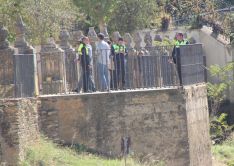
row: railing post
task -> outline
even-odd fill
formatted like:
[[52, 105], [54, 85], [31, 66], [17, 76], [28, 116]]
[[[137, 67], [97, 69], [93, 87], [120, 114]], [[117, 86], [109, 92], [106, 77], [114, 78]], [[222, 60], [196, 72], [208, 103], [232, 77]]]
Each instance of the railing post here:
[[[28, 97], [37, 96], [39, 95], [38, 80], [37, 70], [36, 55], [34, 51], [34, 48], [27, 43], [25, 39], [25, 32], [26, 30], [25, 25], [21, 17], [22, 16], [19, 16], [16, 22], [15, 28], [16, 30], [16, 35], [15, 48], [17, 49], [15, 57], [15, 69], [16, 75], [15, 73], [16, 79], [16, 88], [17, 86], [16, 95], [18, 97]], [[27, 78], [24, 77], [27, 75]]]
[[180, 58], [181, 76], [182, 80], [181, 84], [184, 85], [188, 85], [205, 82], [204, 62], [202, 47], [202, 44], [192, 44], [194, 45], [189, 45], [181, 46], [180, 49]]
[[63, 29], [64, 30], [61, 30], [59, 38], [60, 38], [60, 47], [64, 50], [65, 54], [65, 59], [66, 81], [68, 86], [67, 87], [69, 92], [76, 89], [78, 85], [78, 66], [76, 61], [75, 63], [76, 55], [75, 49], [72, 48], [69, 42], [70, 36], [67, 30]]
[[42, 45], [40, 53], [41, 61], [41, 73], [42, 81], [41, 79], [42, 89], [42, 94], [50, 94], [65, 93], [66, 91], [66, 77], [64, 57], [64, 51], [60, 48], [58, 48], [53, 39], [52, 37], [48, 42], [47, 44], [43, 45]]
[[13, 48], [9, 46], [9, 42], [7, 40], [8, 34], [8, 30], [3, 27], [4, 26], [0, 24], [0, 97], [2, 98], [6, 98], [15, 97], [15, 87], [14, 68], [14, 54], [15, 52]]

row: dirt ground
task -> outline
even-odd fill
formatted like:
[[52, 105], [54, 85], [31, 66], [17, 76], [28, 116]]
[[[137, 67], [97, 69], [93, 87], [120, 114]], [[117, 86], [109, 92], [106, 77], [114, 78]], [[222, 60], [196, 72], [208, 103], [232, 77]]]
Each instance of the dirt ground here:
[[226, 164], [222, 163], [213, 157], [212, 158], [212, 166], [228, 166]]

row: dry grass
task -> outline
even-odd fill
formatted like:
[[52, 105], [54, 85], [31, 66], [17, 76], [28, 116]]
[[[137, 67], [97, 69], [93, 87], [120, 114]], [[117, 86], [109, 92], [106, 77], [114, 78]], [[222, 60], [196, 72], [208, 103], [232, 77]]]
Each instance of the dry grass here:
[[[22, 161], [21, 166], [125, 166], [125, 164], [124, 160], [116, 159], [108, 159], [97, 156], [90, 154], [84, 153], [78, 154], [73, 150], [69, 148], [60, 147], [51, 142], [44, 139], [42, 139], [37, 143], [36, 143], [31, 147], [27, 150], [27, 152], [26, 157], [24, 161]], [[127, 161], [127, 166], [146, 166], [145, 164], [143, 164], [137, 161], [132, 158], [128, 158]], [[147, 166], [163, 166], [163, 164], [159, 163], [161, 164], [153, 164], [147, 165]]]

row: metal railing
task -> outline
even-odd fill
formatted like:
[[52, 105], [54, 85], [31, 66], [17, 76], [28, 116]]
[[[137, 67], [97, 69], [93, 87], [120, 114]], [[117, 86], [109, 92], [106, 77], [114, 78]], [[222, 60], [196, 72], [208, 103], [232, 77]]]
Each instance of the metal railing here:
[[17, 54], [15, 55], [14, 56], [14, 75], [15, 93], [15, 97], [31, 97], [36, 95], [36, 84], [35, 79], [36, 81], [37, 68], [36, 70], [35, 54]]
[[[91, 86], [95, 85], [95, 92], [96, 91], [124, 90], [128, 89], [130, 90], [142, 88], [154, 88], [174, 86], [178, 86], [178, 80], [176, 74], [176, 68], [174, 64], [169, 63], [169, 53], [172, 48], [170, 47], [152, 47], [136, 50], [131, 49], [125, 54], [111, 54], [111, 50], [100, 50], [94, 53], [92, 66], [87, 73], [92, 73], [87, 76], [91, 78], [86, 82], [82, 82], [88, 84], [83, 86], [85, 90], [85, 87], [90, 87], [88, 91], [92, 92], [94, 88]], [[86, 69], [81, 62], [80, 64], [84, 70]]]
[[19, 54], [15, 54], [17, 55], [3, 55], [1, 56], [0, 67], [0, 98], [5, 98], [26, 97], [30, 97], [35, 96], [35, 71], [35, 63], [34, 58], [35, 60], [35, 55], [29, 54], [23, 54], [25, 55]]
[[127, 53], [121, 54], [115, 54], [111, 53], [111, 50], [105, 50], [93, 51], [93, 54], [91, 58], [88, 56], [77, 60], [77, 55], [67, 55], [63, 52], [54, 53], [54, 52], [43, 53], [43, 57], [40, 53], [29, 55], [15, 55], [11, 58], [7, 58], [0, 62], [0, 98], [11, 97], [31, 97], [36, 95], [37, 88], [39, 91], [39, 95], [58, 94], [84, 93], [89, 92], [106, 92], [122, 90], [129, 90], [151, 88], [163, 88], [176, 87], [182, 85], [187, 85], [205, 82], [204, 58], [203, 56], [201, 44], [196, 44], [194, 45], [180, 46], [180, 54], [177, 58], [177, 62], [173, 63], [171, 57], [173, 46], [161, 46], [137, 49], [128, 49]]
[[64, 52], [59, 51], [53, 52], [54, 51], [50, 51], [46, 52], [40, 53], [35, 54], [37, 55], [37, 65], [38, 73], [39, 93], [42, 94], [49, 94], [66, 93], [66, 87], [67, 89], [66, 82], [66, 75], [65, 60], [65, 56]]
[[[138, 50], [128, 50], [128, 53], [125, 55], [114, 55], [110, 53], [109, 54], [110, 50], [101, 50], [101, 53], [96, 52], [93, 58], [92, 68], [91, 75], [92, 84], [96, 85], [96, 91], [123, 90], [127, 89], [134, 90], [132, 89], [149, 88], [159, 88], [176, 86], [183, 85], [187, 85], [205, 82], [204, 57], [202, 51], [202, 44], [196, 44], [194, 45], [187, 45], [180, 48], [180, 52], [178, 63], [171, 63], [171, 54], [173, 47], [171, 46], [162, 46], [158, 47], [142, 48]], [[91, 92], [94, 90], [90, 89], [88, 90]]]
[[197, 83], [205, 82], [205, 73], [204, 62], [204, 58], [202, 50], [202, 44], [198, 44], [194, 45], [190, 45], [182, 46], [180, 48], [180, 57], [181, 65], [180, 63], [181, 69], [181, 84], [184, 85], [196, 84]]

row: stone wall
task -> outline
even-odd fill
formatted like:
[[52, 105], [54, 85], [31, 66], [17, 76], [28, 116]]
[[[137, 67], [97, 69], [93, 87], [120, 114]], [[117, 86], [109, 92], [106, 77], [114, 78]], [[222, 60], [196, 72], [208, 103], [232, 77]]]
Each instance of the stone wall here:
[[14, 80], [15, 82], [14, 73], [14, 65], [13, 67], [14, 61], [14, 50], [13, 48], [9, 46], [9, 42], [7, 40], [8, 32], [1, 24], [0, 26], [0, 97], [14, 97], [15, 93], [15, 89]]
[[21, 17], [17, 22], [16, 31], [17, 31], [16, 38], [15, 47], [10, 47], [7, 39], [8, 35], [8, 30], [1, 25], [0, 26], [0, 98], [26, 97], [30, 97], [34, 96], [38, 94], [37, 79], [36, 60], [36, 56], [34, 53], [34, 49], [30, 46], [28, 44], [25, 40], [24, 32], [25, 26], [24, 28], [23, 24]]
[[41, 62], [40, 67], [41, 70], [39, 74], [41, 78], [39, 81], [42, 86], [41, 94], [51, 94], [64, 93], [66, 90], [66, 79], [65, 62], [65, 58], [64, 51], [56, 45], [53, 38], [49, 38], [51, 39], [48, 39], [48, 43], [44, 45], [42, 45], [40, 52], [40, 58]]
[[4, 163], [8, 166], [9, 165], [15, 166], [20, 161], [24, 159], [25, 152], [26, 148], [37, 140], [39, 136], [38, 120], [37, 105], [37, 99], [13, 99], [11, 100], [0, 100], [0, 165]]
[[187, 86], [189, 87], [185, 87], [186, 104], [187, 116], [187, 123], [189, 142], [190, 164], [192, 166], [206, 166], [204, 165], [211, 166], [212, 164], [211, 157], [211, 153], [210, 149], [211, 149], [209, 130], [209, 121], [207, 95], [207, 90], [205, 86], [201, 87], [202, 86]]
[[[203, 27], [199, 32], [200, 41], [204, 44], [203, 45], [204, 54], [206, 57], [206, 63], [207, 67], [210, 67], [212, 65], [218, 65], [222, 67], [226, 65], [234, 60], [234, 46], [231, 46], [230, 43], [229, 43], [220, 37], [216, 38], [215, 39], [212, 35], [212, 31], [207, 28], [208, 27]], [[225, 97], [233, 103], [234, 103], [234, 88], [232, 87], [227, 92]], [[214, 83], [216, 83], [220, 81], [215, 77], [210, 76], [209, 72], [208, 71], [208, 81]], [[230, 80], [234, 80], [234, 71], [230, 72], [229, 78]], [[214, 50], [215, 47], [215, 52]]]
[[[185, 90], [170, 89], [138, 91], [105, 93], [99, 93], [87, 95], [77, 95], [61, 96], [41, 97], [40, 118], [41, 129], [43, 133], [54, 140], [69, 144], [82, 144], [101, 153], [110, 156], [117, 156], [121, 155], [121, 138], [129, 136], [131, 139], [131, 150], [135, 155], [140, 156], [149, 155], [157, 159], [165, 161], [167, 165], [180, 166], [198, 166], [211, 165], [210, 145], [208, 127], [208, 113], [207, 106], [206, 89], [204, 85], [187, 87]], [[200, 92], [195, 95], [193, 91]]]

